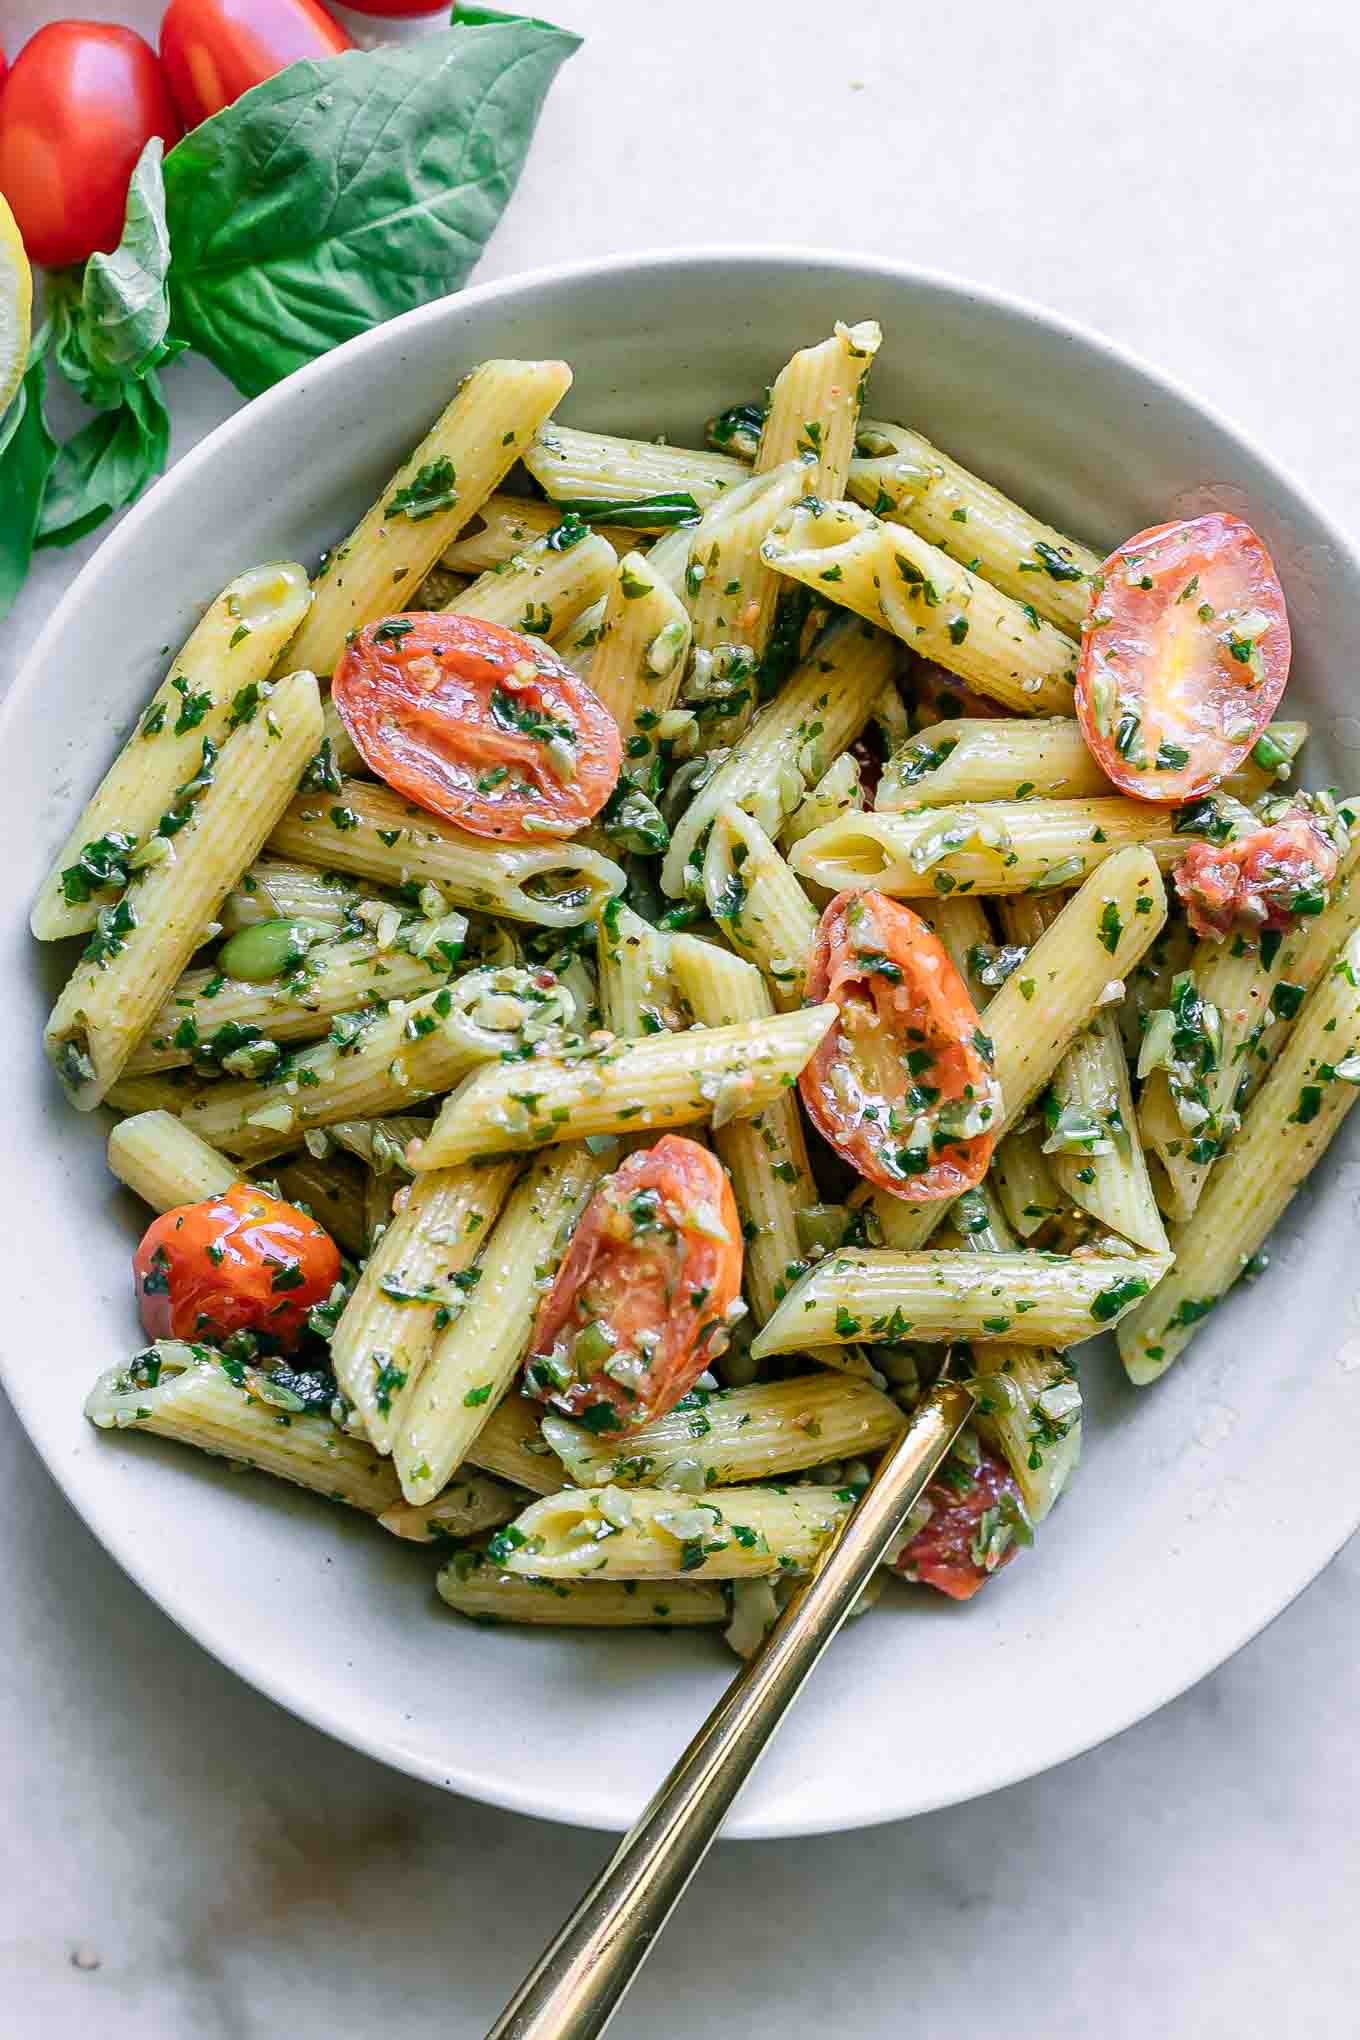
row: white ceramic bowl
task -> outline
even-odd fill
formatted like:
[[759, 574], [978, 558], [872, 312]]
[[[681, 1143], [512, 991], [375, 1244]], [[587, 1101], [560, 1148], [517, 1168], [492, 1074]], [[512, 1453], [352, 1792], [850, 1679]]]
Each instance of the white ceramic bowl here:
[[[1211, 412], [1107, 344], [1021, 304], [893, 266], [799, 251], [666, 254], [559, 269], [469, 291], [355, 340], [247, 407], [193, 451], [128, 518], [79, 577], [26, 664], [4, 714], [4, 1059], [10, 1143], [0, 1191], [5, 1251], [4, 1380], [50, 1469], [100, 1539], [155, 1600], [222, 1661], [304, 1718], [412, 1774], [515, 1809], [604, 1828], [627, 1824], [729, 1677], [732, 1664], [714, 1635], [522, 1633], [463, 1625], [434, 1599], [434, 1559], [317, 1500], [146, 1437], [95, 1434], [80, 1412], [91, 1379], [138, 1343], [128, 1259], [146, 1217], [105, 1173], [102, 1124], [69, 1111], [45, 1065], [39, 1039], [59, 968], [27, 938], [26, 906], [50, 855], [199, 610], [234, 573], [271, 556], [310, 559], [352, 523], [470, 366], [491, 354], [566, 356], [577, 376], [564, 416], [598, 427], [697, 441], [707, 414], [758, 392], [788, 355], [842, 318], [878, 317], [886, 333], [870, 400], [874, 413], [909, 420], [1027, 504], [1100, 547], [1165, 517], [1221, 506], [1244, 512], [1265, 536], [1287, 588], [1296, 650], [1290, 710], [1313, 718], [1312, 775], [1360, 782], [1360, 724], [1344, 718], [1360, 656], [1360, 561], [1297, 487]], [[968, 1607], [897, 1592], [839, 1642], [738, 1809], [729, 1833], [762, 1837], [863, 1825], [977, 1795], [1068, 1758], [1137, 1720], [1209, 1671], [1281, 1610], [1336, 1552], [1360, 1516], [1360, 1297], [1347, 1264], [1360, 1185], [1359, 1118], [1284, 1223], [1268, 1277], [1223, 1307], [1161, 1386], [1131, 1391], [1107, 1341], [1086, 1350], [1086, 1464], [1036, 1548]]]

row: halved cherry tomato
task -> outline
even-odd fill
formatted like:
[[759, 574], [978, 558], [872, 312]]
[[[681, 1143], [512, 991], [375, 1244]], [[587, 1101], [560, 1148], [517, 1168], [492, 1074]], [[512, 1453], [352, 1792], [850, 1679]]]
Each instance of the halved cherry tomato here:
[[172, 95], [188, 129], [235, 101], [244, 92], [301, 59], [330, 57], [355, 46], [346, 31], [314, 0], [172, 0], [162, 20], [159, 42], [161, 58]]
[[891, 1568], [908, 1581], [930, 1585], [957, 1601], [971, 1598], [992, 1576], [1016, 1556], [1020, 1547], [1013, 1534], [1014, 1525], [1022, 1526], [1028, 1536], [1027, 1520], [1016, 1482], [1005, 1463], [983, 1450], [976, 1470], [968, 1483], [957, 1460], [947, 1462], [946, 1471], [924, 1491], [932, 1512], [928, 1521], [894, 1559]]
[[1106, 560], [1095, 583], [1078, 668], [1074, 703], [1086, 742], [1105, 774], [1128, 795], [1150, 801], [1179, 804], [1211, 787], [1241, 763], [1277, 706], [1290, 672], [1291, 636], [1283, 592], [1266, 547], [1249, 525], [1222, 512], [1162, 525], [1135, 535]]
[[990, 1047], [967, 989], [937, 936], [911, 909], [875, 890], [839, 893], [823, 912], [813, 949], [805, 993], [810, 1002], [833, 1001], [840, 1013], [799, 1078], [804, 1106], [823, 1136], [867, 1181], [912, 1202], [954, 1197], [979, 1182], [991, 1159], [999, 1098], [989, 1067]]
[[241, 1182], [217, 1197], [172, 1209], [152, 1222], [134, 1256], [134, 1276], [143, 1325], [150, 1338], [215, 1339], [243, 1330], [266, 1334], [286, 1351], [297, 1345], [310, 1311], [328, 1298], [340, 1274], [340, 1254], [329, 1234], [296, 1207]]
[[122, 26], [74, 20], [47, 24], [20, 50], [0, 97], [0, 190], [10, 203], [31, 261], [53, 267], [81, 262], [95, 250], [111, 251], [121, 238], [130, 175], [148, 139], [159, 134], [169, 147], [181, 129], [155, 53], [139, 35]]
[[638, 1150], [601, 1184], [584, 1215], [538, 1318], [526, 1366], [525, 1388], [603, 1432], [632, 1428], [672, 1408], [725, 1343], [730, 1313], [740, 1294], [743, 1255], [741, 1230], [731, 1186], [718, 1159], [692, 1139], [666, 1134], [650, 1148]]
[[1220, 940], [1239, 931], [1252, 939], [1264, 931], [1285, 932], [1297, 926], [1301, 917], [1322, 912], [1339, 862], [1339, 851], [1317, 815], [1303, 804], [1238, 841], [1223, 844], [1195, 843], [1173, 871], [1173, 880], [1195, 934]]
[[447, 612], [410, 612], [364, 627], [345, 650], [333, 675], [333, 699], [350, 736], [374, 773], [416, 803], [475, 834], [518, 842], [570, 834], [595, 817], [615, 786], [623, 753], [617, 722], [597, 697], [548, 647], [497, 625]]

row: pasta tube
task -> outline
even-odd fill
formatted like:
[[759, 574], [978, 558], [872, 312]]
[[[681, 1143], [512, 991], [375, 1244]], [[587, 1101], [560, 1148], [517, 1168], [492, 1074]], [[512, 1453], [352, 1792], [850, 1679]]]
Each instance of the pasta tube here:
[[870, 884], [897, 898], [927, 897], [962, 887], [988, 896], [1074, 886], [1113, 854], [1132, 845], [1145, 845], [1165, 869], [1184, 856], [1187, 838], [1174, 832], [1174, 810], [1113, 796], [1103, 799], [1002, 802], [920, 809], [913, 813], [850, 813], [803, 840], [793, 852], [795, 873], [831, 891]]
[[271, 852], [392, 886], [429, 881], [440, 887], [452, 904], [551, 927], [577, 926], [588, 920], [604, 899], [624, 890], [624, 874], [616, 864], [587, 847], [569, 842], [534, 845], [503, 844], [469, 834], [411, 805], [385, 786], [347, 778], [338, 799], [307, 793], [297, 796], [278, 821], [270, 841]]
[[381, 949], [371, 937], [298, 952], [297, 966], [289, 976], [262, 983], [226, 977], [214, 967], [186, 971], [171, 988], [126, 1067], [130, 1076], [186, 1065], [205, 1055], [221, 1060], [213, 1045], [239, 1039], [246, 1028], [275, 1041], [305, 1040], [324, 1034], [335, 1016], [362, 1007], [366, 1002], [413, 998], [439, 988], [449, 973], [442, 958], [431, 961], [394, 948]]
[[767, 486], [750, 502], [727, 499], [720, 514], [704, 521], [693, 534], [683, 583], [692, 626], [692, 650], [684, 697], [710, 738], [715, 728], [744, 727], [750, 720], [756, 701], [759, 665], [769, 639], [782, 583], [764, 560], [762, 545], [775, 523], [797, 500], [806, 487], [806, 471], [800, 461], [790, 461], [765, 476]]
[[536, 1494], [557, 1492], [565, 1483], [561, 1462], [542, 1437], [540, 1421], [544, 1414], [543, 1404], [513, 1391], [496, 1404], [467, 1451], [467, 1462]]
[[728, 1611], [722, 1588], [716, 1584], [673, 1580], [647, 1591], [633, 1581], [566, 1581], [522, 1577], [498, 1569], [484, 1553], [473, 1549], [458, 1552], [436, 1577], [437, 1590], [448, 1607], [474, 1621], [556, 1627], [686, 1627], [727, 1623]]
[[288, 655], [291, 662], [330, 676], [339, 660], [349, 633], [402, 607], [405, 590], [415, 591], [435, 562], [492, 493], [570, 386], [572, 373], [564, 362], [490, 361], [471, 371], [428, 434], [394, 476], [347, 540], [334, 550], [314, 581], [315, 602]]
[[1032, 718], [967, 718], [933, 724], [894, 753], [885, 766], [875, 800], [877, 811], [895, 812], [945, 804], [1027, 800], [1036, 796], [1069, 800], [1112, 795], [1113, 788], [1096, 763], [1073, 716]]
[[241, 1179], [241, 1170], [167, 1111], [151, 1110], [125, 1119], [113, 1128], [108, 1140], [107, 1161], [114, 1176], [159, 1213], [220, 1195]]
[[101, 909], [96, 932], [49, 1018], [45, 1038], [46, 1050], [77, 1109], [92, 1110], [114, 1083], [209, 925], [220, 902], [261, 847], [320, 737], [321, 717], [317, 683], [310, 673], [298, 672], [275, 684], [269, 706], [238, 729], [218, 753], [205, 739], [199, 773], [180, 788], [178, 801], [161, 825], [167, 854], [145, 869], [116, 905]]
[[778, 523], [762, 547], [767, 565], [820, 593], [833, 592], [835, 600], [902, 639], [914, 650], [957, 674], [976, 690], [1023, 715], [1059, 715], [1072, 713], [1077, 647], [1033, 608], [1015, 601], [914, 534], [847, 503], [799, 505]]
[[687, 1125], [751, 1116], [792, 1085], [834, 1018], [835, 1008], [820, 1006], [763, 1021], [653, 1036], [641, 1041], [586, 1046], [570, 1057], [545, 1057], [530, 1064], [489, 1066], [464, 1082], [446, 1101], [429, 1137], [408, 1149], [408, 1164], [419, 1170], [601, 1134], [675, 1129]]
[[1004, 1456], [1018, 1484], [1031, 1522], [1038, 1524], [1048, 1513], [1079, 1463], [1082, 1435], [1082, 1398], [1072, 1368], [1057, 1354], [1040, 1349], [999, 1343], [987, 1345], [978, 1373], [968, 1385], [976, 1402], [975, 1426], [981, 1438]]
[[758, 823], [740, 808], [730, 804], [719, 810], [709, 837], [703, 864], [704, 891], [709, 911], [734, 947], [748, 954], [768, 978], [777, 1007], [789, 1011], [801, 1003], [819, 919], [800, 883]]
[[205, 738], [218, 750], [265, 696], [264, 682], [307, 610], [311, 599], [303, 568], [293, 563], [274, 563], [238, 576], [213, 602], [170, 667], [170, 671], [64, 843], [39, 892], [31, 917], [32, 932], [39, 940], [56, 940], [93, 929], [101, 906], [111, 901], [126, 880], [129, 857], [155, 839], [160, 819], [176, 806], [178, 789], [198, 772]]
[[564, 545], [550, 536], [534, 541], [505, 564], [491, 569], [444, 606], [448, 612], [465, 615], [509, 629], [551, 640], [562, 633], [579, 615], [605, 595], [616, 573], [617, 555], [604, 537], [587, 533]]
[[478, 1063], [556, 1040], [571, 1015], [571, 1001], [559, 985], [545, 991], [528, 971], [474, 971], [411, 1004], [396, 1002], [384, 1012], [367, 1011], [338, 1017], [325, 1041], [293, 1051], [261, 1079], [218, 1083], [187, 1099], [181, 1111], [187, 1123], [204, 1138], [234, 1154], [259, 1157], [297, 1143], [306, 1129], [403, 1110], [448, 1089]]
[[865, 320], [849, 327], [838, 320], [831, 338], [794, 354], [775, 380], [754, 466], [764, 472], [792, 459], [800, 459], [808, 469], [803, 493], [834, 501], [845, 495], [865, 381], [883, 337], [876, 320]]
[[544, 1431], [576, 1487], [645, 1485], [699, 1495], [716, 1484], [771, 1480], [815, 1466], [877, 1452], [897, 1435], [906, 1422], [896, 1403], [867, 1383], [839, 1374], [821, 1373], [715, 1392], [693, 1391], [678, 1407], [620, 1439], [601, 1438], [579, 1424], [551, 1416], [545, 1419]]
[[848, 493], [878, 515], [900, 522], [958, 561], [975, 564], [977, 573], [1018, 601], [1030, 603], [1042, 617], [1076, 637], [1083, 629], [1093, 580], [1102, 565], [1101, 556], [1038, 519], [932, 445], [921, 434], [896, 425], [864, 420], [859, 442], [869, 455], [852, 463]]
[[874, 710], [876, 700], [893, 671], [897, 655], [890, 637], [848, 618], [828, 631], [778, 694], [741, 735], [731, 754], [705, 782], [678, 821], [661, 872], [662, 887], [672, 898], [684, 893], [689, 867], [699, 867], [701, 841], [721, 806], [735, 805], [753, 814], [769, 837], [778, 833], [783, 817], [797, 807], [805, 791], [858, 736]]
[[645, 1489], [568, 1489], [536, 1502], [491, 1541], [487, 1554], [513, 1575], [550, 1579], [595, 1578], [654, 1580], [694, 1575], [700, 1578], [745, 1578], [809, 1570], [854, 1503], [852, 1490], [806, 1486], [783, 1491], [756, 1487], [715, 1488], [698, 1500]]
[[653, 927], [620, 901], [611, 902], [600, 919], [597, 946], [600, 1002], [605, 1026], [617, 1037], [636, 1038], [662, 1032], [681, 1022], [675, 1004], [671, 973], [671, 939], [668, 933]]
[[313, 866], [274, 859], [259, 859], [248, 868], [224, 900], [217, 916], [228, 936], [242, 928], [277, 918], [296, 919], [333, 928], [337, 936], [358, 936], [364, 928], [356, 910], [364, 900], [384, 897], [370, 888], [367, 892], [348, 874], [321, 871]]
[[[639, 530], [665, 530], [707, 508], [726, 490], [749, 480], [749, 471], [742, 462], [717, 453], [577, 430], [555, 422], [541, 429], [523, 454], [525, 467], [555, 503], [569, 503], [589, 518], [591, 506], [628, 505], [630, 523]], [[680, 499], [657, 504], [656, 498]]]
[[509, 1386], [529, 1339], [544, 1288], [549, 1283], [570, 1234], [605, 1165], [580, 1142], [536, 1158], [509, 1198], [482, 1252], [479, 1277], [462, 1312], [439, 1335], [410, 1397], [392, 1451], [406, 1501], [421, 1506], [438, 1494], [468, 1455], [487, 1416]]
[[1020, 1332], [1028, 1340], [1062, 1349], [1107, 1329], [1160, 1279], [1168, 1264], [1166, 1256], [1118, 1257], [1102, 1253], [1084, 1257], [1029, 1253], [977, 1254], [945, 1250], [908, 1254], [879, 1250], [844, 1249], [817, 1263], [792, 1291], [751, 1346], [756, 1358], [845, 1339], [987, 1342]]
[[1044, 1143], [1057, 1183], [1068, 1198], [1108, 1230], [1157, 1255], [1167, 1252], [1166, 1234], [1151, 1185], [1135, 1112], [1118, 1018], [1112, 1010], [1104, 1010], [1074, 1040], [1053, 1079], [1046, 1111], [1047, 1139]]
[[431, 1171], [414, 1183], [371, 1255], [331, 1338], [331, 1359], [337, 1381], [357, 1411], [365, 1432], [379, 1452], [390, 1453], [434, 1345], [438, 1327], [458, 1315], [475, 1283], [472, 1265], [507, 1195], [517, 1167], [513, 1162], [486, 1167]]
[[337, 1428], [328, 1416], [293, 1407], [297, 1400], [272, 1388], [268, 1374], [227, 1358], [208, 1346], [164, 1342], [136, 1358], [128, 1369], [114, 1369], [99, 1378], [85, 1404], [85, 1415], [100, 1429], [137, 1429], [176, 1440], [263, 1471], [376, 1516], [400, 1500], [393, 1471], [365, 1441]]
[[1213, 1171], [1191, 1224], [1173, 1229], [1170, 1242], [1176, 1259], [1171, 1273], [1119, 1332], [1120, 1353], [1131, 1381], [1142, 1386], [1160, 1377], [1182, 1353], [1196, 1329], [1250, 1263], [1335, 1135], [1360, 1092], [1360, 931], [1352, 932], [1327, 974], [1308, 996], [1284, 1047], [1248, 1111], [1233, 1146]]
[[380, 1526], [403, 1540], [424, 1543], [466, 1538], [511, 1520], [523, 1508], [524, 1498], [509, 1487], [479, 1474], [460, 1474], [439, 1497], [421, 1508], [400, 1501], [382, 1512], [378, 1519]]
[[[441, 557], [441, 566], [455, 574], [481, 575], [506, 563], [532, 543], [556, 531], [562, 523], [562, 513], [556, 505], [496, 491], [488, 498]], [[611, 526], [601, 533], [620, 554], [632, 550], [638, 539], [637, 531]]]
[[690, 618], [681, 599], [641, 553], [631, 552], [620, 561], [609, 588], [599, 643], [589, 666], [589, 687], [613, 714], [625, 739], [627, 771], [642, 779], [646, 761], [656, 749], [655, 731], [661, 716], [673, 705], [683, 680], [691, 639]]

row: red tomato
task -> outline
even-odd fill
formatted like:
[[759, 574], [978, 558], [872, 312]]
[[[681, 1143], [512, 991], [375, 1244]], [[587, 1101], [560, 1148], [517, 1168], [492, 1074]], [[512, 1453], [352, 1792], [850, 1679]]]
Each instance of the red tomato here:
[[342, 655], [333, 677], [333, 699], [347, 730], [371, 769], [399, 793], [477, 835], [519, 842], [572, 834], [603, 808], [617, 780], [622, 752], [618, 723], [595, 695], [547, 646], [485, 621], [446, 612], [410, 612], [361, 629]]
[[123, 26], [64, 20], [39, 29], [17, 56], [0, 98], [0, 186], [14, 213], [31, 261], [53, 267], [79, 263], [95, 250], [112, 251], [121, 237], [129, 179], [146, 141], [158, 134], [170, 146], [181, 131], [155, 52], [141, 37]]
[[719, 1161], [705, 1148], [683, 1136], [665, 1135], [651, 1147], [636, 1151], [601, 1184], [587, 1209], [538, 1317], [526, 1367], [526, 1388], [602, 1432], [632, 1428], [672, 1408], [725, 1343], [728, 1313], [740, 1294], [743, 1255], [741, 1229], [730, 1184]]
[[1181, 803], [1214, 785], [1242, 762], [1277, 706], [1290, 672], [1291, 636], [1283, 592], [1264, 544], [1247, 524], [1221, 512], [1165, 525], [1139, 533], [1110, 556], [1097, 576], [1079, 662], [1074, 702], [1085, 740], [1106, 775], [1128, 795], [1149, 801]]
[[1220, 845], [1196, 842], [1173, 871], [1173, 879], [1195, 934], [1220, 940], [1237, 931], [1253, 939], [1264, 930], [1285, 931], [1297, 926], [1300, 915], [1320, 913], [1327, 904], [1328, 889], [1339, 864], [1339, 851], [1317, 817], [1302, 804], [1273, 824], [1260, 828], [1241, 840]]
[[877, 891], [841, 892], [824, 910], [814, 944], [805, 993], [809, 1002], [834, 1001], [840, 1014], [799, 1078], [802, 1100], [818, 1131], [861, 1175], [877, 1186], [912, 1202], [954, 1197], [979, 1182], [991, 1159], [998, 1092], [989, 1070], [990, 1050], [968, 991], [937, 936], [913, 911]]
[[314, 0], [171, 0], [160, 26], [160, 54], [169, 86], [187, 129], [229, 105], [244, 92], [301, 59], [330, 57], [354, 46], [347, 32]]
[[1028, 1536], [1027, 1520], [1017, 1485], [1004, 1463], [984, 1450], [975, 1474], [965, 1487], [958, 1484], [964, 1474], [957, 1461], [948, 1461], [946, 1472], [927, 1488], [925, 1498], [933, 1509], [929, 1520], [893, 1561], [892, 1569], [910, 1582], [928, 1584], [956, 1600], [970, 1599], [993, 1574], [1016, 1557], [1020, 1543], [1006, 1536], [1007, 1526], [1021, 1525]]
[[[352, 11], [371, 17], [403, 19], [426, 16], [444, 11], [447, 0], [345, 0]], [[458, 17], [455, 12], [455, 26]]]
[[143, 1325], [150, 1338], [211, 1339], [243, 1330], [267, 1334], [287, 1351], [297, 1344], [310, 1310], [328, 1298], [340, 1274], [340, 1253], [329, 1235], [300, 1209], [241, 1182], [218, 1197], [172, 1209], [152, 1222], [134, 1256], [134, 1274]]

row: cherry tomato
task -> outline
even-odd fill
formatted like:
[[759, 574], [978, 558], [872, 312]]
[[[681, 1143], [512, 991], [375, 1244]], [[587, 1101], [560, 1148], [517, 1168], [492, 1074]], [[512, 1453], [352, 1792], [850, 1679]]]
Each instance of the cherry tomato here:
[[925, 1498], [931, 1505], [931, 1517], [892, 1562], [892, 1569], [908, 1581], [930, 1585], [957, 1601], [971, 1598], [992, 1576], [1016, 1556], [1020, 1546], [1013, 1533], [1018, 1526], [1027, 1539], [1030, 1530], [1017, 1485], [1005, 1463], [983, 1450], [977, 1470], [964, 1486], [965, 1473], [956, 1460], [948, 1461], [945, 1472], [926, 1489]]
[[179, 136], [180, 126], [155, 53], [143, 39], [125, 26], [64, 20], [41, 27], [18, 54], [0, 97], [0, 187], [15, 214], [30, 260], [52, 267], [79, 263], [95, 250], [112, 251], [121, 237], [130, 175], [148, 139], [159, 134], [169, 147]]
[[1108, 777], [1125, 793], [1144, 800], [1178, 804], [1206, 790], [1239, 766], [1273, 713], [1289, 677], [1291, 638], [1284, 596], [1269, 555], [1256, 532], [1236, 517], [1214, 513], [1138, 533], [1106, 560], [1095, 584], [1078, 667], [1074, 704], [1087, 745]]
[[314, 0], [171, 0], [160, 26], [160, 53], [169, 87], [187, 129], [234, 102], [244, 92], [301, 59], [330, 57], [354, 46], [347, 32]]
[[840, 1014], [798, 1080], [805, 1108], [826, 1140], [869, 1182], [909, 1201], [954, 1197], [979, 1182], [990, 1161], [999, 1094], [989, 1069], [990, 1047], [964, 983], [934, 932], [912, 910], [876, 891], [837, 894], [821, 916], [805, 989], [809, 1002], [833, 1001]]
[[1222, 844], [1194, 843], [1172, 874], [1194, 933], [1219, 940], [1237, 932], [1253, 939], [1263, 931], [1286, 931], [1298, 925], [1300, 916], [1322, 912], [1339, 862], [1339, 851], [1317, 816], [1303, 804], [1238, 841]]
[[584, 1215], [538, 1318], [526, 1367], [526, 1388], [602, 1432], [630, 1429], [672, 1408], [725, 1343], [729, 1313], [739, 1297], [743, 1256], [741, 1231], [732, 1190], [721, 1164], [708, 1150], [684, 1136], [665, 1135], [650, 1148], [637, 1150], [601, 1184]]
[[618, 723], [593, 693], [547, 646], [490, 623], [446, 612], [410, 612], [361, 629], [343, 654], [333, 677], [333, 699], [346, 728], [371, 769], [402, 795], [477, 835], [518, 842], [571, 834], [603, 808], [617, 780], [622, 753]]
[[172, 1209], [152, 1222], [134, 1256], [134, 1276], [143, 1325], [150, 1338], [220, 1338], [242, 1330], [267, 1334], [287, 1351], [297, 1344], [310, 1310], [328, 1298], [340, 1274], [340, 1254], [331, 1237], [300, 1209], [241, 1182], [218, 1197]]
[[[446, 0], [344, 0], [353, 11], [369, 17], [402, 19], [426, 16], [444, 11]], [[459, 14], [462, 10], [455, 13], [455, 26]]]

